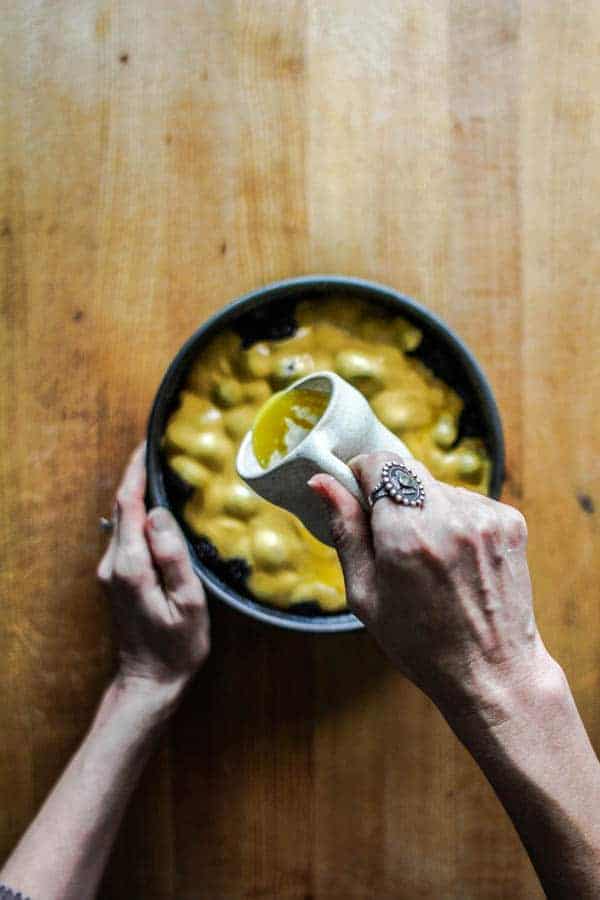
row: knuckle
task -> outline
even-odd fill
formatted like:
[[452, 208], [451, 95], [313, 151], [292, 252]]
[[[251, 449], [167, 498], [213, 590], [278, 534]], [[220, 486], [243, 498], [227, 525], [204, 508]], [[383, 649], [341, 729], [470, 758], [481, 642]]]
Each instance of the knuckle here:
[[179, 604], [183, 615], [187, 617], [195, 620], [204, 613], [204, 603], [198, 599], [189, 600]]
[[204, 604], [204, 599], [202, 591], [198, 589], [197, 585], [193, 583], [187, 583], [180, 588], [177, 593], [177, 603], [185, 612], [194, 612], [202, 608]]
[[378, 461], [378, 459], [381, 454], [375, 453], [360, 453], [351, 460], [353, 468], [355, 466], [360, 469], [368, 468]]
[[173, 548], [165, 552], [164, 552], [159, 555], [160, 564], [182, 568], [186, 561], [186, 557], [183, 551], [178, 548]]
[[158, 623], [162, 631], [171, 633], [174, 635], [181, 631], [183, 620], [178, 605], [173, 603], [161, 604], [161, 610], [156, 614]]
[[466, 560], [471, 560], [473, 556], [475, 545], [471, 536], [464, 534], [454, 535], [448, 543], [446, 556], [449, 567], [453, 568], [457, 565]]
[[426, 553], [427, 547], [419, 536], [415, 534], [404, 535], [401, 542], [397, 542], [395, 553], [397, 559], [406, 561], [423, 557]]
[[390, 522], [389, 527], [379, 531], [376, 540], [376, 552], [386, 563], [401, 563], [419, 556], [423, 550], [424, 542], [420, 534], [414, 528], [405, 528], [401, 531]]
[[478, 533], [484, 541], [489, 541], [497, 537], [498, 531], [498, 520], [497, 516], [493, 510], [486, 508], [480, 511], [480, 516], [478, 526]]
[[164, 615], [161, 625], [161, 628], [164, 634], [174, 638], [181, 630], [181, 623], [169, 615]]
[[513, 507], [507, 507], [506, 512], [506, 521], [505, 528], [509, 539], [512, 543], [519, 544], [525, 544], [527, 540], [528, 534], [526, 519], [520, 511]]
[[333, 515], [330, 521], [331, 534], [338, 548], [344, 550], [351, 550], [356, 544], [360, 537], [363, 525], [362, 517], [363, 513], [360, 507], [356, 508], [352, 507], [346, 513]]
[[368, 575], [359, 567], [347, 582], [346, 591], [348, 604], [351, 609], [357, 611], [361, 611], [367, 609], [373, 601], [372, 591], [369, 585]]
[[472, 556], [481, 544], [488, 546], [494, 543], [498, 533], [498, 522], [496, 514], [487, 510], [479, 510], [476, 517], [469, 519], [463, 516], [452, 518], [447, 526], [446, 534], [450, 555], [454, 562], [463, 557]]
[[115, 503], [117, 510], [121, 511], [127, 505], [128, 499], [126, 490], [122, 487], [118, 489], [115, 498]]
[[472, 542], [472, 530], [463, 517], [454, 515], [448, 518], [446, 524], [446, 532], [449, 538], [457, 545], [462, 546], [466, 543], [468, 544]]
[[136, 548], [120, 548], [117, 552], [115, 560], [114, 573], [118, 580], [131, 584], [139, 584], [143, 579], [146, 573], [146, 561], [142, 552]]
[[362, 509], [359, 505], [354, 505], [348, 509], [344, 517], [348, 530], [354, 532], [362, 527], [364, 513]]
[[349, 465], [357, 478], [364, 486], [368, 487], [377, 483], [383, 464], [392, 460], [392, 454], [379, 451], [359, 454], [350, 461]]
[[441, 548], [431, 540], [420, 540], [420, 545], [416, 554], [422, 563], [432, 569], [436, 569], [443, 568], [447, 561], [446, 556]]
[[126, 511], [132, 506], [133, 498], [131, 491], [125, 486], [120, 486], [115, 497], [115, 503], [118, 512]]
[[168, 564], [183, 564], [187, 557], [187, 551], [185, 547], [177, 538], [169, 536], [160, 546], [156, 551], [157, 555], [161, 562]]
[[96, 577], [99, 582], [105, 584], [109, 583], [110, 579], [110, 575], [107, 567], [101, 562], [98, 566], [96, 570]]
[[141, 574], [130, 572], [115, 566], [113, 577], [115, 584], [135, 588], [141, 588], [144, 579]]
[[337, 547], [345, 548], [349, 542], [348, 520], [338, 516], [333, 516], [330, 521], [330, 527], [331, 535]]

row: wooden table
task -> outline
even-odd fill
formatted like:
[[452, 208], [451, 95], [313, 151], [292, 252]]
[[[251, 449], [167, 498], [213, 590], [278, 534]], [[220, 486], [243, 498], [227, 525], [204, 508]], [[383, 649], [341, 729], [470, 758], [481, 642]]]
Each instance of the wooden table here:
[[[93, 574], [105, 541], [98, 529], [128, 454], [143, 435], [149, 407], [165, 367], [182, 342], [209, 314], [237, 295], [271, 280], [302, 273], [339, 272], [380, 280], [422, 300], [471, 345], [492, 380], [505, 425], [509, 456], [505, 499], [527, 513], [537, 616], [544, 639], [566, 669], [592, 739], [600, 746], [598, 619], [600, 460], [600, 7], [587, 2], [393, 2], [389, 0], [140, 2], [10, 3], [3, 22], [6, 94], [3, 123], [3, 418], [9, 449], [2, 456], [2, 554], [0, 848], [7, 853], [49, 790], [86, 728], [113, 663], [107, 610]], [[493, 793], [429, 701], [390, 669], [366, 635], [313, 638], [262, 627], [213, 604], [213, 656], [149, 768], [125, 822], [101, 895], [106, 898], [237, 900], [241, 898], [512, 900], [542, 896], [531, 867]]]

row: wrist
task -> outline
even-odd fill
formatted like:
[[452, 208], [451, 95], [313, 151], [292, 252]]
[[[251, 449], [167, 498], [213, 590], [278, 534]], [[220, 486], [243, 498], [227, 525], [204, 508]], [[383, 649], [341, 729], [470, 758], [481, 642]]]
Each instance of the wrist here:
[[119, 714], [135, 722], [137, 726], [152, 731], [163, 726], [178, 708], [188, 681], [157, 682], [147, 678], [128, 675], [118, 672], [105, 690], [102, 703], [109, 714]]
[[499, 732], [513, 735], [543, 727], [544, 722], [568, 715], [575, 706], [566, 677], [561, 667], [546, 650], [540, 640], [530, 655], [524, 660], [503, 668], [492, 666], [483, 669], [475, 674], [460, 701], [441, 711], [461, 740], [468, 745], [483, 740]]

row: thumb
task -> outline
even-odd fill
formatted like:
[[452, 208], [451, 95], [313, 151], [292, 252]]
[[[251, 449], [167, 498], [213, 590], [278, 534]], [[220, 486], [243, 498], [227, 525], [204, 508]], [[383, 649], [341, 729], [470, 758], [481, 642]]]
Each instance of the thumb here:
[[325, 501], [329, 512], [330, 528], [343, 571], [347, 598], [349, 607], [361, 620], [366, 621], [375, 609], [376, 599], [376, 588], [375, 565], [370, 525], [368, 517], [355, 497], [351, 494], [332, 476], [318, 473], [307, 482], [308, 486]]

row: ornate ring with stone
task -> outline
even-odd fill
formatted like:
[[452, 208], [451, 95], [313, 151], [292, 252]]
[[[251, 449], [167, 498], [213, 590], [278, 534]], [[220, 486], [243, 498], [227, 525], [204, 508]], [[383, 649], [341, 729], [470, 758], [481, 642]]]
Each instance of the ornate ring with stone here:
[[406, 466], [400, 463], [388, 462], [383, 465], [381, 473], [381, 481], [368, 498], [369, 507], [372, 509], [377, 500], [387, 497], [401, 505], [413, 507], [423, 507], [425, 499], [425, 492], [421, 480]]

